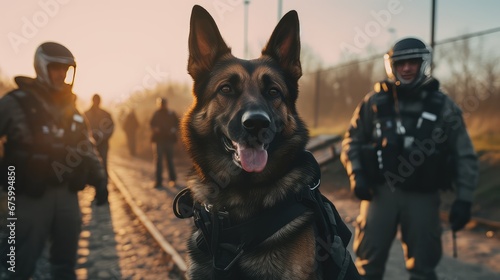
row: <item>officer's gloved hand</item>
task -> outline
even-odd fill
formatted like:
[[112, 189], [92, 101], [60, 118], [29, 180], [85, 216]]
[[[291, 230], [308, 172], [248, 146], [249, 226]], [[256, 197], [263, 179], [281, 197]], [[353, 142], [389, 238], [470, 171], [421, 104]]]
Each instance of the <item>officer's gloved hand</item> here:
[[354, 192], [355, 196], [361, 200], [371, 200], [373, 197], [373, 190], [369, 187], [367, 182], [362, 172], [356, 171], [357, 172], [353, 172], [350, 176], [350, 180], [351, 188]]
[[449, 221], [451, 225], [452, 230], [456, 232], [464, 228], [465, 225], [470, 221], [471, 215], [471, 202], [456, 199], [452, 205], [449, 216]]

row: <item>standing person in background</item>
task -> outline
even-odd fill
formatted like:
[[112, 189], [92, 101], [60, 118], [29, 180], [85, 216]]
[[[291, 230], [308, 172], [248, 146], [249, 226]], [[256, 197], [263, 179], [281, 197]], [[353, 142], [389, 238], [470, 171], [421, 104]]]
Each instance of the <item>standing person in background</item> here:
[[[112, 135], [114, 131], [114, 123], [112, 119], [111, 114], [104, 110], [100, 106], [101, 102], [101, 98], [99, 94], [94, 94], [92, 98], [92, 105], [90, 109], [84, 113], [89, 123], [92, 134], [91, 134], [96, 144], [98, 152], [101, 157], [106, 173], [106, 175], [108, 171], [107, 166], [107, 160], [109, 148], [109, 140]], [[107, 186], [106, 189], [96, 189], [96, 201], [107, 201], [108, 193]]]
[[355, 111], [343, 143], [341, 158], [349, 176], [353, 192], [361, 201], [354, 242], [354, 249], [357, 256], [356, 265], [364, 279], [382, 279], [392, 243], [400, 226], [406, 266], [412, 280], [437, 280], [435, 269], [442, 255], [441, 235], [442, 231], [439, 215], [440, 190], [445, 190], [455, 186], [457, 197], [450, 210], [449, 221], [454, 232], [462, 229], [470, 219], [473, 194], [478, 179], [478, 164], [476, 155], [462, 117], [462, 112], [454, 102], [439, 89], [439, 82], [430, 75], [431, 49], [417, 38], [406, 38], [397, 42], [385, 56], [385, 65], [388, 79], [376, 84], [375, 90], [367, 95]]
[[101, 98], [99, 94], [94, 94], [92, 98], [92, 105], [90, 109], [85, 112], [92, 134], [93, 139], [95, 140], [98, 151], [103, 161], [106, 170], [107, 172], [107, 157], [109, 149], [109, 141], [114, 131], [114, 123], [111, 114], [100, 107], [101, 102]]
[[158, 109], [154, 114], [150, 122], [150, 126], [152, 130], [152, 140], [155, 150], [156, 177], [155, 188], [161, 188], [162, 186], [163, 158], [165, 157], [167, 161], [169, 180], [169, 186], [171, 187], [175, 186], [177, 177], [173, 160], [174, 146], [177, 140], [177, 136], [179, 127], [179, 119], [175, 112], [168, 109], [168, 103], [166, 98], [158, 98], [157, 102], [158, 104]]
[[135, 109], [131, 108], [130, 111], [125, 118], [124, 122], [123, 123], [123, 128], [125, 132], [126, 136], [128, 149], [131, 156], [135, 156], [136, 154], [136, 134], [139, 127], [139, 123], [135, 113]]
[[[89, 133], [84, 116], [77, 111], [74, 103], [75, 97], [72, 92], [76, 63], [73, 55], [66, 47], [54, 42], [47, 42], [40, 45], [35, 52], [34, 63], [36, 78], [20, 77], [15, 78], [18, 87], [0, 99], [0, 138], [6, 137], [4, 157], [0, 159], [0, 183], [14, 200], [15, 206], [15, 246], [5, 238], [0, 243], [0, 261], [2, 266], [7, 266], [7, 279], [29, 279], [35, 271], [36, 263], [42, 252], [47, 241], [50, 240], [50, 260], [52, 279], [76, 279], [77, 248], [81, 230], [81, 215], [77, 192], [92, 180], [94, 187], [105, 186], [108, 180], [94, 144], [89, 138]], [[15, 268], [9, 263], [8, 254], [15, 254]]]

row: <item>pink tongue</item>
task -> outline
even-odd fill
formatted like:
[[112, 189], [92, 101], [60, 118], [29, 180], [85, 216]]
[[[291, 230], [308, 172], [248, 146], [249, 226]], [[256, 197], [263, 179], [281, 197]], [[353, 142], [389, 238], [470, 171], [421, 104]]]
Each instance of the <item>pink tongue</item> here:
[[242, 145], [237, 144], [237, 151], [239, 155], [242, 168], [248, 172], [261, 172], [265, 167], [267, 163], [268, 156], [267, 152], [263, 147], [253, 148], [246, 147]]

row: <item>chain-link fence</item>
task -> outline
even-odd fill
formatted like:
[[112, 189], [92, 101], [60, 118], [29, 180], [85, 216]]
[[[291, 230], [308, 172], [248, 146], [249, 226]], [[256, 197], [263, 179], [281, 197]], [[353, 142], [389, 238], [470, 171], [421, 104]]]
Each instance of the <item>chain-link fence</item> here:
[[[464, 117], [470, 128], [476, 132], [498, 130], [500, 126], [500, 121], [490, 117], [497, 114], [497, 109], [500, 104], [500, 54], [497, 49], [499, 28], [436, 42], [434, 53], [434, 76], [441, 81], [441, 88], [452, 97], [464, 112]], [[365, 59], [356, 60], [326, 69], [304, 74], [301, 80], [300, 98], [298, 108], [303, 118], [310, 127], [322, 130], [341, 132], [347, 128], [350, 119], [357, 105], [372, 88], [374, 83], [385, 78], [385, 72], [383, 66], [383, 54], [377, 54]]]

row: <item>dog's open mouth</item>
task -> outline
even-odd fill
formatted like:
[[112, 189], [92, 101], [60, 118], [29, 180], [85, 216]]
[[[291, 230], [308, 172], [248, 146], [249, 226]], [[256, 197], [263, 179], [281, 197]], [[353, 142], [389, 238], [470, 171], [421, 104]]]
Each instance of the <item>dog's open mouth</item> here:
[[226, 149], [227, 150], [233, 153], [233, 162], [247, 172], [261, 172], [265, 167], [267, 163], [268, 156], [267, 149], [269, 145], [267, 144], [260, 144], [253, 146], [247, 145], [249, 144], [240, 143], [230, 140], [226, 137], [223, 137], [223, 141]]

